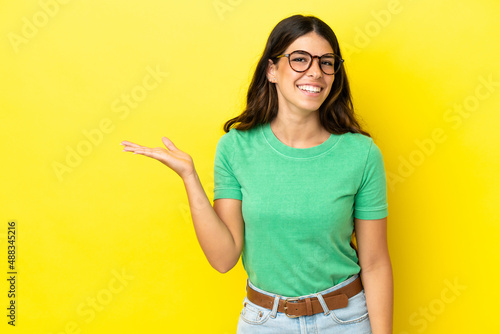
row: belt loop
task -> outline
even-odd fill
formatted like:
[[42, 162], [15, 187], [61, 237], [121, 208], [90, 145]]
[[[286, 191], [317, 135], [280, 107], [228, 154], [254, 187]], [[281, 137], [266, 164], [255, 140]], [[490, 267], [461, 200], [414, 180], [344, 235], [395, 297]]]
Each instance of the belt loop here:
[[314, 315], [313, 314], [312, 306], [311, 302], [311, 299], [309, 298], [305, 298], [306, 306], [306, 311], [308, 316]]
[[319, 293], [317, 293], [316, 296], [322, 307], [324, 311], [324, 315], [328, 315], [330, 312], [330, 311], [327, 306], [325, 300], [324, 302], [323, 296]]
[[271, 318], [276, 318], [278, 308], [280, 299], [280, 297], [279, 295], [275, 295], [274, 300], [274, 302], [271, 314]]

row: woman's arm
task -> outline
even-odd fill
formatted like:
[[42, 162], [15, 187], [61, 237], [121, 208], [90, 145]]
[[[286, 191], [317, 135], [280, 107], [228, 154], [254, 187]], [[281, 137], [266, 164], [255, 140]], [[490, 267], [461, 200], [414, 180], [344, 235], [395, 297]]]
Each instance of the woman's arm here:
[[157, 160], [173, 170], [182, 178], [187, 194], [193, 223], [198, 240], [205, 255], [212, 267], [222, 273], [229, 271], [238, 261], [242, 249], [244, 236], [244, 227], [241, 209], [241, 201], [234, 199], [219, 199], [214, 202], [213, 208], [201, 184], [192, 159], [188, 154], [180, 150], [167, 138], [163, 137], [162, 141], [167, 148], [150, 148], [127, 141], [123, 141], [124, 151], [151, 157]]
[[227, 198], [221, 199], [215, 199], [213, 208], [207, 197], [196, 172], [193, 174], [183, 179], [189, 200], [191, 215], [198, 240], [204, 252], [207, 259], [214, 269], [222, 273], [229, 271], [237, 264], [242, 250], [244, 237], [244, 227], [241, 208], [241, 200]]
[[373, 334], [392, 334], [393, 330], [393, 279], [392, 268], [387, 243], [387, 216], [386, 218], [374, 220], [365, 220], [355, 218], [354, 223], [357, 245], [359, 262], [361, 267], [361, 276], [365, 291], [367, 306]]

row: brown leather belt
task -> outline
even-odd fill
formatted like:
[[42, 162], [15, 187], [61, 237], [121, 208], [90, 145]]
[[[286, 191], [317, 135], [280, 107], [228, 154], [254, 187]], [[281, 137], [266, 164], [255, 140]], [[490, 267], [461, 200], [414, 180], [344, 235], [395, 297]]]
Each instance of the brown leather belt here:
[[[324, 312], [323, 308], [317, 297], [301, 299], [295, 298], [280, 299], [277, 311], [284, 313], [289, 317], [294, 318], [306, 315], [310, 316], [311, 315]], [[363, 287], [359, 276], [354, 281], [345, 286], [322, 296], [329, 310], [332, 310], [346, 307], [348, 304], [348, 299], [362, 291]], [[247, 280], [247, 297], [252, 303], [268, 309], [273, 309], [274, 301], [274, 297], [261, 293], [253, 289], [249, 286]]]

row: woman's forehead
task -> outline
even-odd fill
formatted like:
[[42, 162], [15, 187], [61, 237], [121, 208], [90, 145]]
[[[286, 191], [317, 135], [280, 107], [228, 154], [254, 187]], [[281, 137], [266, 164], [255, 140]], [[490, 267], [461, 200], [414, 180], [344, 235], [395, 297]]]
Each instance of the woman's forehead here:
[[314, 55], [322, 55], [326, 53], [333, 53], [333, 50], [329, 42], [323, 37], [319, 35], [314, 32], [312, 32], [302, 36], [298, 38], [292, 43], [288, 47], [285, 52], [288, 53], [297, 50], [304, 50]]

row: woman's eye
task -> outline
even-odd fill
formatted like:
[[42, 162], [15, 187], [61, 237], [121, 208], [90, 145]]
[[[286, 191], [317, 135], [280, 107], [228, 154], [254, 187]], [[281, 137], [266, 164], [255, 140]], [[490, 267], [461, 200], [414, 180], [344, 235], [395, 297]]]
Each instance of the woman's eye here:
[[329, 61], [323, 61], [322, 64], [326, 66], [333, 66], [333, 63]]
[[304, 62], [307, 60], [304, 58], [295, 58], [293, 59], [292, 60], [292, 61], [297, 62]]

